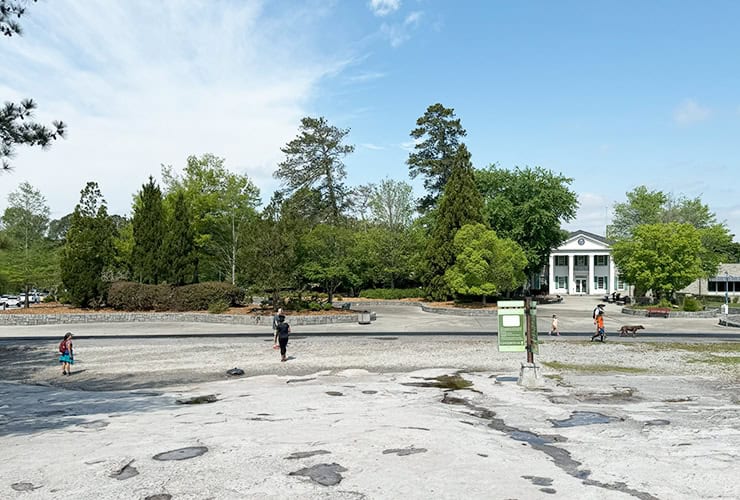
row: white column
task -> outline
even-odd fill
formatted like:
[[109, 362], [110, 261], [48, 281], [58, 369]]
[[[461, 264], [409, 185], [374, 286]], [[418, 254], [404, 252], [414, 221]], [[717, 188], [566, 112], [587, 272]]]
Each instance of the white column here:
[[609, 262], [609, 289], [608, 293], [610, 294], [616, 290], [615, 274], [616, 276], [614, 263], [611, 254], [608, 256]]
[[595, 254], [589, 254], [587, 259], [588, 271], [588, 286], [589, 294], [593, 294], [595, 289], [594, 282]]
[[574, 273], [574, 254], [568, 254], [568, 294], [575, 292]]
[[556, 285], [554, 277], [555, 275], [554, 271], [555, 263], [555, 256], [552, 254], [550, 254], [549, 261], [548, 281], [549, 293], [551, 295], [555, 294]]

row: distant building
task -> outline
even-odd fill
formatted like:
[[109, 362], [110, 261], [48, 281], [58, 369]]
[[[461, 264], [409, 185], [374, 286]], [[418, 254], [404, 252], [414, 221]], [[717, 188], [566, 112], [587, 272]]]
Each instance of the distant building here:
[[680, 293], [689, 293], [695, 295], [705, 295], [724, 296], [726, 291], [729, 298], [740, 296], [740, 264], [720, 264], [719, 269], [715, 276], [701, 279], [695, 281], [690, 285], [680, 291]]
[[549, 294], [572, 295], [604, 295], [616, 292], [622, 295], [630, 295], [630, 286], [619, 278], [617, 269], [614, 264], [610, 245], [604, 237], [585, 231], [573, 231], [563, 244], [556, 248], [552, 249], [546, 271]]

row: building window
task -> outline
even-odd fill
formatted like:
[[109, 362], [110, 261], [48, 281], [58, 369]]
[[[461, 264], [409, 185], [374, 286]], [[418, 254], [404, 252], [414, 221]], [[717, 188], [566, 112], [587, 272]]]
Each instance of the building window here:
[[574, 265], [576, 266], [580, 266], [585, 267], [588, 265], [587, 260], [587, 256], [583, 255], [576, 255], [574, 259]]
[[729, 280], [720, 279], [708, 280], [708, 292], [719, 292], [723, 293], [726, 291], [730, 293], [740, 292], [740, 281]]
[[563, 256], [555, 256], [555, 265], [558, 266], [566, 266], [568, 265], [567, 256], [561, 255]]
[[608, 278], [605, 276], [595, 276], [594, 279], [594, 288], [597, 289], [602, 289], [604, 290], [608, 288]]
[[596, 255], [595, 258], [595, 265], [598, 266], [604, 266], [608, 265], [608, 256], [606, 255]]
[[568, 277], [566, 276], [556, 276], [555, 278], [556, 284], [556, 288], [559, 289], [567, 289], [568, 287]]
[[619, 290], [625, 290], [627, 289], [627, 285], [626, 281], [622, 278], [617, 276], [616, 281], [616, 289]]

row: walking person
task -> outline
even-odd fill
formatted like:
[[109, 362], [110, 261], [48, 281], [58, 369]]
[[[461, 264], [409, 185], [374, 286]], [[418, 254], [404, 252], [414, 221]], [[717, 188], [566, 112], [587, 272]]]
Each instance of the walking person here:
[[287, 361], [286, 352], [287, 354], [287, 347], [289, 336], [291, 332], [289, 324], [285, 320], [285, 315], [280, 315], [278, 319], [277, 332], [277, 338], [278, 338], [281, 356], [281, 362]]
[[596, 316], [594, 323], [596, 327], [596, 331], [592, 337], [591, 336], [591, 341], [595, 340], [598, 337], [602, 343], [605, 337], [604, 318], [604, 314], [603, 310], [601, 310]]
[[71, 332], [67, 332], [59, 345], [59, 350], [60, 354], [59, 361], [62, 365], [62, 375], [71, 375], [71, 365], [74, 364], [74, 354], [72, 340], [73, 335]]
[[274, 350], [278, 348], [278, 327], [280, 315], [284, 317], [282, 308], [278, 308], [278, 309], [274, 316], [272, 321], [273, 337], [274, 342], [273, 346]]
[[552, 318], [551, 327], [549, 334], [549, 335], [553, 335], [560, 336], [559, 325], [559, 321], [557, 315], [553, 314]]

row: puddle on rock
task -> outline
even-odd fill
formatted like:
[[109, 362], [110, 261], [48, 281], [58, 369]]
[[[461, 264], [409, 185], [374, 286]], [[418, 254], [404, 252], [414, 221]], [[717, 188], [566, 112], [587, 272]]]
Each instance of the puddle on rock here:
[[378, 391], [374, 390], [363, 390], [362, 393], [368, 395], [377, 394]]
[[518, 377], [510, 376], [497, 376], [496, 378], [496, 382], [516, 382], [518, 381]]
[[665, 419], [655, 419], [644, 422], [644, 425], [649, 426], [665, 426], [670, 424], [670, 421]]
[[395, 454], [399, 456], [406, 456], [414, 454], [423, 453], [427, 452], [427, 449], [423, 448], [416, 448], [412, 446], [408, 448], [392, 449], [383, 450], [382, 454]]
[[423, 382], [410, 382], [402, 383], [400, 385], [418, 387], [431, 387], [452, 390], [470, 389], [473, 385], [473, 383], [465, 379], [458, 374], [452, 375], [443, 375], [432, 378], [425, 378]]
[[204, 446], [199, 446], [195, 447], [187, 447], [170, 451], [157, 454], [152, 457], [155, 460], [161, 461], [180, 460], [184, 460], [194, 458], [205, 454], [208, 450], [208, 448]]
[[37, 489], [41, 488], [41, 486], [35, 486], [29, 482], [19, 482], [11, 484], [11, 488], [16, 491], [23, 492], [28, 492]]
[[132, 460], [119, 469], [110, 474], [109, 477], [114, 478], [118, 480], [125, 480], [139, 475], [138, 469], [131, 464], [135, 461]]
[[615, 419], [614, 417], [610, 417], [596, 412], [574, 411], [568, 419], [559, 420], [549, 419], [553, 426], [557, 428], [581, 426], [588, 425], [609, 423]]
[[348, 470], [337, 463], [325, 464], [318, 464], [311, 467], [305, 468], [289, 473], [290, 476], [304, 476], [308, 477], [313, 481], [324, 486], [332, 486], [340, 483], [343, 478], [340, 472], [344, 472]]
[[551, 486], [553, 482], [553, 479], [545, 477], [533, 476], [529, 475], [525, 475], [520, 477], [524, 478], [522, 479], [527, 479], [531, 481], [533, 485], [540, 486]]
[[[534, 433], [526, 431], [515, 430], [508, 435], [513, 439], [518, 441], [522, 441], [526, 442], [530, 444], [537, 444], [541, 445], [551, 443], [554, 441], [550, 438], [544, 437]], [[526, 478], [529, 478], [529, 476], [522, 476]]]
[[326, 391], [326, 394], [332, 396], [341, 396], [345, 395], [341, 392], [337, 391]]
[[179, 404], [205, 404], [212, 403], [218, 401], [217, 397], [211, 393], [210, 395], [196, 396], [184, 399], [179, 399], [175, 401]]
[[296, 452], [292, 453], [287, 457], [285, 457], [286, 460], [299, 459], [307, 458], [313, 456], [326, 454], [330, 454], [331, 452], [324, 450], [313, 450], [315, 451], [300, 452]]
[[146, 496], [144, 500], [171, 500], [172, 496], [169, 494], [156, 494], [154, 495]]

